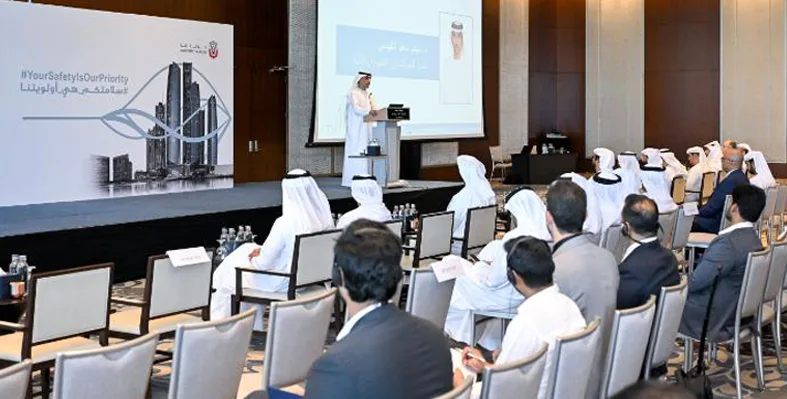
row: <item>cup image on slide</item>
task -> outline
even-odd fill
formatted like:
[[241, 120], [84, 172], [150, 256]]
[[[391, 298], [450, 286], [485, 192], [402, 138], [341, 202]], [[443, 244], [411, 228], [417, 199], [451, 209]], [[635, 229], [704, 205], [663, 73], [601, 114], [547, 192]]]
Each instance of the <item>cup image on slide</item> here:
[[440, 43], [440, 78], [439, 82], [440, 92], [440, 103], [445, 104], [467, 105], [473, 103], [473, 40], [474, 36], [473, 27], [473, 18], [469, 16], [446, 13], [440, 13], [439, 21]]

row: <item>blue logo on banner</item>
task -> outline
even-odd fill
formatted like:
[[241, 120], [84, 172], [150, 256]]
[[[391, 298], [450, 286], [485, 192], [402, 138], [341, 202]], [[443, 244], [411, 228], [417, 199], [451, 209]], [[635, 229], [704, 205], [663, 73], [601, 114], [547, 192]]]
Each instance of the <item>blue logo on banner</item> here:
[[359, 71], [369, 71], [375, 76], [431, 80], [439, 80], [439, 37], [431, 36], [346, 26], [337, 26], [337, 73], [341, 75], [355, 75]]

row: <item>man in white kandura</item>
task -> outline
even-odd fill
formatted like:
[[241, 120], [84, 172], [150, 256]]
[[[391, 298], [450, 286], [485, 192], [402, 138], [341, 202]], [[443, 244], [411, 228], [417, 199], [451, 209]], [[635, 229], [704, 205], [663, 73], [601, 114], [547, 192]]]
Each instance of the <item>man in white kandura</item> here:
[[[461, 177], [464, 183], [464, 188], [454, 195], [449, 203], [447, 210], [454, 212], [453, 237], [460, 239], [464, 238], [467, 210], [472, 208], [492, 205], [496, 204], [496, 196], [485, 176], [485, 165], [473, 157], [468, 155], [461, 155], [457, 157], [457, 166]], [[456, 255], [460, 254], [462, 245], [462, 241], [455, 241], [452, 245], [452, 253]]]
[[660, 150], [661, 158], [663, 162], [663, 166], [665, 167], [669, 181], [672, 182], [675, 177], [680, 176], [687, 176], [688, 172], [685, 166], [678, 160], [673, 152], [668, 149], [664, 148]]
[[747, 166], [747, 170], [750, 176], [750, 184], [757, 186], [764, 190], [768, 188], [778, 186], [761, 151], [749, 151], [744, 157], [745, 163]]
[[611, 150], [604, 148], [596, 148], [593, 152], [593, 163], [595, 167], [596, 173], [588, 179], [588, 183], [589, 191], [593, 192], [597, 198], [602, 220], [601, 234], [603, 235], [608, 228], [620, 220], [620, 214], [626, 197], [628, 193], [622, 183], [622, 178], [613, 172], [614, 162], [614, 154]]
[[377, 182], [376, 177], [368, 175], [354, 175], [351, 185], [351, 191], [353, 199], [358, 203], [358, 208], [349, 212], [344, 214], [337, 222], [337, 228], [343, 229], [356, 220], [361, 219], [366, 219], [379, 222], [386, 222], [392, 219], [391, 213], [384, 203], [382, 190]]
[[686, 152], [688, 156], [688, 162], [690, 166], [686, 184], [686, 195], [685, 202], [697, 202], [699, 199], [703, 174], [706, 172], [710, 171], [706, 161], [706, 155], [703, 148], [698, 146], [688, 148]]
[[[211, 319], [215, 320], [229, 317], [231, 308], [230, 297], [235, 291], [235, 267], [241, 267], [287, 273], [290, 269], [296, 235], [316, 232], [334, 228], [328, 200], [309, 173], [303, 170], [297, 169], [289, 172], [282, 182], [282, 216], [276, 219], [264, 243], [260, 246], [256, 244], [244, 244], [228, 256], [213, 273], [213, 287], [216, 291], [211, 296]], [[268, 292], [286, 292], [289, 282], [287, 278], [267, 275], [244, 273], [242, 286]], [[263, 312], [259, 310], [254, 326], [254, 330], [262, 330], [263, 326], [262, 320]], [[250, 305], [244, 304], [244, 309]]]
[[372, 124], [363, 121], [366, 115], [376, 116], [378, 109], [371, 92], [368, 91], [371, 83], [372, 74], [365, 72], [359, 72], [347, 94], [346, 101], [346, 131], [342, 180], [342, 186], [350, 187], [353, 176], [368, 173], [368, 161], [364, 159], [351, 159], [350, 156], [358, 156], [365, 151], [372, 136], [371, 134]]
[[640, 175], [639, 164], [636, 153], [628, 151], [620, 153], [617, 158], [618, 160], [619, 168], [615, 169], [614, 173], [619, 175], [622, 179], [624, 191], [630, 194], [635, 193], [639, 193], [641, 190], [642, 184]]
[[669, 212], [678, 208], [671, 196], [671, 183], [668, 179], [668, 175], [666, 169], [663, 165], [660, 150], [653, 148], [647, 148], [642, 151], [642, 154], [647, 156], [648, 160], [647, 164], [641, 167], [641, 175], [644, 188], [647, 196], [653, 200], [657, 205], [659, 214]]
[[[513, 312], [524, 299], [520, 293], [516, 291], [507, 278], [506, 252], [503, 247], [504, 243], [517, 237], [530, 236], [547, 241], [551, 240], [551, 236], [546, 226], [546, 207], [538, 195], [529, 188], [522, 188], [509, 197], [505, 207], [517, 221], [516, 228], [505, 234], [502, 240], [495, 240], [486, 245], [478, 255], [479, 261], [465, 270], [466, 274], [456, 279], [445, 327], [446, 332], [455, 340], [470, 343], [472, 327], [471, 310], [479, 310]], [[484, 333], [479, 343], [489, 349], [495, 349], [499, 346], [500, 334], [484, 332], [484, 326], [479, 326], [477, 333]]]
[[718, 141], [714, 141], [705, 145], [704, 147], [706, 151], [706, 164], [707, 168], [711, 171], [716, 172], [722, 171], [722, 162], [723, 154], [721, 145]]

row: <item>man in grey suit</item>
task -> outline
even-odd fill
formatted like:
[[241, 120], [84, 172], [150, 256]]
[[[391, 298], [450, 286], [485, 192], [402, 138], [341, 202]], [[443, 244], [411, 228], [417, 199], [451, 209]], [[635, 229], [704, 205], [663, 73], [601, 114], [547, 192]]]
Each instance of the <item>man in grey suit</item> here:
[[337, 336], [337, 340], [320, 359], [313, 364], [306, 382], [305, 398], [367, 398], [384, 399], [407, 398], [433, 398], [451, 390], [453, 382], [452, 363], [448, 343], [441, 330], [429, 322], [399, 310], [388, 302], [393, 295], [402, 276], [400, 264], [402, 253], [401, 242], [384, 224], [361, 219], [349, 225], [337, 241], [334, 252], [333, 280], [346, 304], [350, 318]]
[[688, 286], [688, 295], [679, 331], [685, 335], [699, 339], [713, 282], [721, 265], [719, 285], [716, 290], [709, 321], [709, 332], [717, 326], [721, 326], [714, 340], [725, 340], [731, 338], [734, 330], [734, 312], [740, 292], [748, 254], [762, 249], [762, 242], [753, 224], [758, 220], [766, 202], [766, 196], [763, 190], [750, 184], [735, 187], [732, 193], [732, 202], [726, 217], [731, 223], [730, 227], [720, 231], [718, 235], [710, 244], [693, 274]]
[[560, 291], [572, 299], [577, 305], [588, 323], [597, 317], [601, 317], [602, 334], [586, 397], [597, 397], [612, 320], [616, 306], [619, 278], [617, 263], [613, 255], [608, 251], [594, 244], [581, 230], [586, 216], [587, 200], [585, 191], [575, 183], [559, 179], [551, 185], [546, 195], [547, 211], [547, 225], [553, 239], [553, 258], [555, 265], [554, 280]]

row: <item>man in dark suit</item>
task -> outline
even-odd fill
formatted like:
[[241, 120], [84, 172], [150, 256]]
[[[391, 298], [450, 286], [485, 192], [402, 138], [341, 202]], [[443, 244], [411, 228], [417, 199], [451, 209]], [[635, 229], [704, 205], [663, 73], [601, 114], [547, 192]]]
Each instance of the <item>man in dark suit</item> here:
[[714, 279], [718, 272], [718, 267], [721, 266], [720, 278], [710, 315], [709, 328], [723, 324], [717, 339], [721, 340], [731, 338], [734, 327], [734, 311], [742, 285], [748, 254], [762, 249], [762, 242], [753, 224], [758, 220], [765, 205], [766, 196], [763, 190], [755, 186], [746, 184], [735, 188], [732, 194], [732, 203], [726, 217], [731, 222], [731, 226], [720, 232], [705, 252], [688, 285], [688, 295], [680, 327], [680, 333], [699, 339]]
[[429, 322], [399, 310], [388, 302], [393, 295], [402, 276], [400, 265], [402, 251], [400, 240], [383, 224], [363, 219], [351, 223], [337, 241], [334, 252], [334, 282], [347, 306], [347, 311], [350, 318], [338, 335], [337, 340], [320, 359], [313, 364], [306, 382], [305, 398], [373, 398], [377, 399], [412, 398], [432, 398], [452, 390], [452, 364], [448, 342], [441, 330]]
[[622, 214], [622, 219], [624, 226], [624, 232], [633, 242], [624, 254], [623, 260], [619, 266], [620, 279], [617, 298], [617, 309], [623, 309], [632, 308], [644, 304], [652, 294], [658, 297], [662, 287], [680, 284], [680, 278], [677, 268], [677, 261], [673, 253], [661, 245], [658, 239], [659, 219], [658, 208], [653, 200], [643, 195], [631, 194], [626, 198]]
[[742, 168], [743, 156], [737, 151], [727, 151], [722, 159], [722, 168], [727, 174], [725, 178], [717, 185], [707, 203], [699, 209], [699, 213], [694, 220], [692, 231], [696, 232], [717, 233], [719, 232], [724, 205], [727, 195], [731, 195], [735, 188], [742, 185], [750, 184], [746, 174], [742, 172]]

